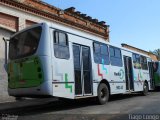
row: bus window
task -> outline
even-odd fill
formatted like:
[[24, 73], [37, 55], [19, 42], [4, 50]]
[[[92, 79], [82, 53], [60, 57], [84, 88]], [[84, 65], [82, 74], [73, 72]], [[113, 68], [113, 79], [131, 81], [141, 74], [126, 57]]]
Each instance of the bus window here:
[[147, 58], [143, 56], [140, 57], [141, 65], [142, 69], [144, 70], [148, 70], [147, 62]]
[[94, 43], [94, 53], [100, 54], [100, 44], [96, 43]]
[[30, 29], [14, 36], [15, 37], [11, 38], [9, 45], [9, 57], [11, 60], [25, 57], [32, 55], [37, 51], [35, 50], [37, 50], [41, 35], [42, 29], [41, 27], [37, 27]]
[[68, 39], [67, 34], [63, 33], [64, 32], [55, 31], [54, 34], [54, 51], [55, 57], [62, 59], [69, 59], [69, 50]]
[[114, 48], [110, 47], [110, 56], [114, 56]]
[[101, 54], [103, 55], [107, 55], [108, 57], [108, 47], [105, 45], [101, 45]]
[[122, 67], [122, 63], [121, 50], [119, 48], [113, 47], [110, 46], [110, 57], [111, 65], [116, 66]]
[[159, 64], [159, 62], [154, 62], [153, 66], [154, 70], [154, 72], [157, 72]]
[[66, 34], [63, 33], [59, 33], [59, 45], [67, 46], [68, 45], [67, 38]]
[[93, 45], [94, 55], [94, 59], [95, 63], [108, 65], [109, 63], [109, 57], [108, 50], [108, 46], [104, 44], [96, 42], [94, 42]]
[[141, 69], [140, 59], [140, 55], [133, 53], [132, 57], [133, 55], [133, 60], [134, 68], [137, 69]]

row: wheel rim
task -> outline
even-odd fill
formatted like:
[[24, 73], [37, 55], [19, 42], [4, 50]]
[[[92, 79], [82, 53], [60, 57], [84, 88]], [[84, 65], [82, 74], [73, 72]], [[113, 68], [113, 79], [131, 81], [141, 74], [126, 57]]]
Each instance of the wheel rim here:
[[101, 99], [106, 99], [107, 94], [107, 90], [103, 88], [101, 91], [101, 96], [100, 94]]
[[147, 93], [148, 91], [147, 85], [145, 83], [144, 88], [144, 92]]

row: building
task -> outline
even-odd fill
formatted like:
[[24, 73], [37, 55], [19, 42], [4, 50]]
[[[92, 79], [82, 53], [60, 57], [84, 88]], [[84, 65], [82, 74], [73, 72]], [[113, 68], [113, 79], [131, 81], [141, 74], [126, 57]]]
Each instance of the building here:
[[[87, 32], [94, 35], [102, 38], [107, 41], [109, 41], [109, 26], [105, 24], [104, 20], [99, 22], [97, 19], [93, 19], [89, 16], [78, 11], [75, 11], [75, 8], [73, 7], [63, 10], [55, 7], [39, 0], [0, 0], [0, 43], [1, 41], [0, 47], [3, 49], [0, 49], [0, 53], [4, 53], [4, 46], [2, 42], [2, 38], [5, 37], [9, 37], [14, 33], [36, 23], [45, 22], [56, 22], [56, 23], [71, 27], [75, 29], [78, 29], [82, 31]], [[2, 58], [5, 56], [2, 54], [0, 54], [0, 58]]]
[[152, 53], [138, 48], [131, 46], [127, 44], [122, 43], [122, 45], [121, 43], [122, 47], [124, 47], [128, 49], [136, 51], [142, 53], [151, 57], [152, 59], [153, 60], [158, 61], [157, 56]]
[[78, 29], [82, 31], [87, 32], [96, 36], [100, 37], [105, 40], [109, 42], [109, 26], [104, 23], [106, 22], [102, 21], [98, 21], [97, 19], [92, 19], [92, 17], [88, 16], [87, 15], [75, 10], [75, 8], [73, 7], [63, 10], [55, 7], [42, 1], [38, 0], [0, 0], [0, 96], [4, 96], [5, 97], [7, 94], [7, 75], [5, 69], [4, 71], [4, 66], [5, 46], [3, 41], [3, 37], [8, 38], [14, 33], [27, 27], [34, 24], [44, 22], [55, 22], [58, 24], [62, 24], [66, 26], [72, 27], [74, 29]]

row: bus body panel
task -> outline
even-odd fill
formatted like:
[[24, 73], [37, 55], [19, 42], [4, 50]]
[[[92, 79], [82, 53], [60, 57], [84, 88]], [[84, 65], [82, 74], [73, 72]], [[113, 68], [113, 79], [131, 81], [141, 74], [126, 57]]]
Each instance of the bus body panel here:
[[[54, 47], [54, 31], [55, 31], [54, 29], [50, 29], [51, 39], [50, 38], [51, 42], [52, 58], [52, 74], [53, 78], [52, 80], [53, 92], [53, 96], [60, 97], [69, 98], [73, 99], [74, 97], [74, 79], [73, 75], [74, 73], [73, 68], [73, 64], [72, 51], [71, 53], [70, 51], [69, 59], [60, 59], [55, 57], [54, 52], [55, 54]], [[72, 49], [71, 43], [69, 40], [69, 50], [71, 51]]]
[[55, 58], [54, 58], [52, 62], [53, 66], [53, 81], [52, 79], [53, 87], [53, 96], [70, 98], [74, 98], [74, 83], [73, 72], [74, 74], [73, 68], [73, 64], [72, 59], [68, 60], [59, 60]]
[[113, 94], [118, 93], [116, 94], [121, 93], [125, 93], [126, 91], [125, 80], [124, 71], [125, 73], [124, 68], [124, 66], [120, 67], [114, 66], [110, 66], [110, 69], [108, 74], [110, 75], [110, 80], [109, 80], [111, 87], [111, 94]]
[[[52, 81], [51, 62], [50, 52], [50, 48], [48, 47], [50, 44], [50, 39], [48, 38], [48, 34], [47, 29], [48, 29], [46, 24], [40, 24], [38, 25], [42, 27], [42, 32], [41, 36], [37, 50], [34, 54], [35, 55], [28, 56], [23, 58], [19, 58], [15, 60], [10, 60], [8, 64], [9, 83], [8, 87], [9, 85], [8, 91], [10, 95], [17, 96], [24, 95], [22, 96], [28, 95], [26, 96], [33, 95], [52, 95], [52, 85], [51, 87]], [[43, 40], [44, 38], [46, 41], [46, 42]]]

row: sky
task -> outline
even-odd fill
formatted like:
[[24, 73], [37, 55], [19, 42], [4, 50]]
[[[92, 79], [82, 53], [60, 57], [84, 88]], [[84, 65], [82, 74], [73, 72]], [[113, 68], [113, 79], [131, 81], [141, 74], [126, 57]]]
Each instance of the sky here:
[[150, 50], [152, 51], [160, 48], [160, 0], [42, 0], [54, 6], [59, 8], [64, 9], [71, 7], [75, 7], [77, 11], [79, 11], [92, 17], [93, 19], [96, 18], [100, 21], [105, 21], [109, 26], [110, 24], [110, 43], [121, 47], [121, 43], [125, 43], [132, 46], [148, 51]]

